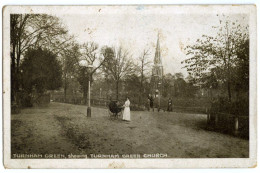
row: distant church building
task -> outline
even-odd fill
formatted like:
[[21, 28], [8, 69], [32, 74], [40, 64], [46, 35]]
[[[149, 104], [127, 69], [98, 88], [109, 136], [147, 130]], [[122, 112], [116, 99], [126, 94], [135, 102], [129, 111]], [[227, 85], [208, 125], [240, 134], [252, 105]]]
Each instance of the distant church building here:
[[160, 48], [159, 37], [159, 33], [158, 35], [156, 49], [154, 59], [154, 64], [152, 69], [151, 84], [151, 90], [152, 94], [153, 94], [157, 97], [159, 93], [161, 90], [163, 80], [163, 69], [161, 55]]

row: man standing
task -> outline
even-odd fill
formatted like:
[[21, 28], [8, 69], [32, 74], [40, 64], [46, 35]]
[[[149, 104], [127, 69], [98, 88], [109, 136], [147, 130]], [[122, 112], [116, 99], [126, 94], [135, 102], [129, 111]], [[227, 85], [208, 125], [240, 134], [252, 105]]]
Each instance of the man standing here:
[[146, 107], [149, 112], [150, 110], [150, 94], [147, 98], [147, 100]]
[[167, 110], [168, 112], [172, 112], [172, 99], [170, 97], [168, 100], [168, 105]]
[[150, 109], [151, 107], [154, 112], [154, 108], [153, 104], [154, 100], [152, 95], [149, 94], [150, 104]]

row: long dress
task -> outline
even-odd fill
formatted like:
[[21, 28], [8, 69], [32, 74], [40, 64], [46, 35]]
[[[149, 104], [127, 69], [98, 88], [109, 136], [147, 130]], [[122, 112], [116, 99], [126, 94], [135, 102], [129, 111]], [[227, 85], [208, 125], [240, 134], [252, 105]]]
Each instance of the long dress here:
[[130, 104], [130, 101], [127, 99], [124, 105], [123, 117], [123, 121], [124, 120], [130, 121], [130, 106], [129, 108]]

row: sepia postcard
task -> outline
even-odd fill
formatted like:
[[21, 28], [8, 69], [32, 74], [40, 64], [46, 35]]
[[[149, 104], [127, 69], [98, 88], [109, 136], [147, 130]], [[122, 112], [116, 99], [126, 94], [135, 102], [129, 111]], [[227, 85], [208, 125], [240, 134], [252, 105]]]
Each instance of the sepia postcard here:
[[253, 168], [257, 166], [256, 146], [257, 142], [256, 81], [256, 59], [257, 54], [256, 41], [256, 5], [95, 5], [91, 6], [4, 6], [3, 11], [3, 122], [4, 164], [5, 168], [170, 168]]

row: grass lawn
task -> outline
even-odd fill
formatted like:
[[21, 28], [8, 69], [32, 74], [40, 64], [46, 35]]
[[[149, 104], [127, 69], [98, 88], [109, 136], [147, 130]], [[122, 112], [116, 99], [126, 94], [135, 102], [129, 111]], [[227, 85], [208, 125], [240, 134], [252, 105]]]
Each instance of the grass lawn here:
[[20, 114], [15, 114], [11, 115], [11, 153], [14, 154], [101, 154], [139, 154], [143, 157], [143, 154], [154, 154], [158, 153], [167, 154], [167, 157], [174, 158], [234, 158], [249, 157], [249, 140], [234, 137], [229, 135], [206, 130], [206, 115], [200, 114], [192, 114], [176, 112], [169, 113], [167, 112], [146, 112], [131, 111], [131, 122], [127, 122], [120, 120], [110, 120], [108, 116], [108, 110], [101, 108], [92, 108], [92, 118], [86, 118], [86, 106], [52, 102], [48, 107], [34, 108], [23, 109]]

